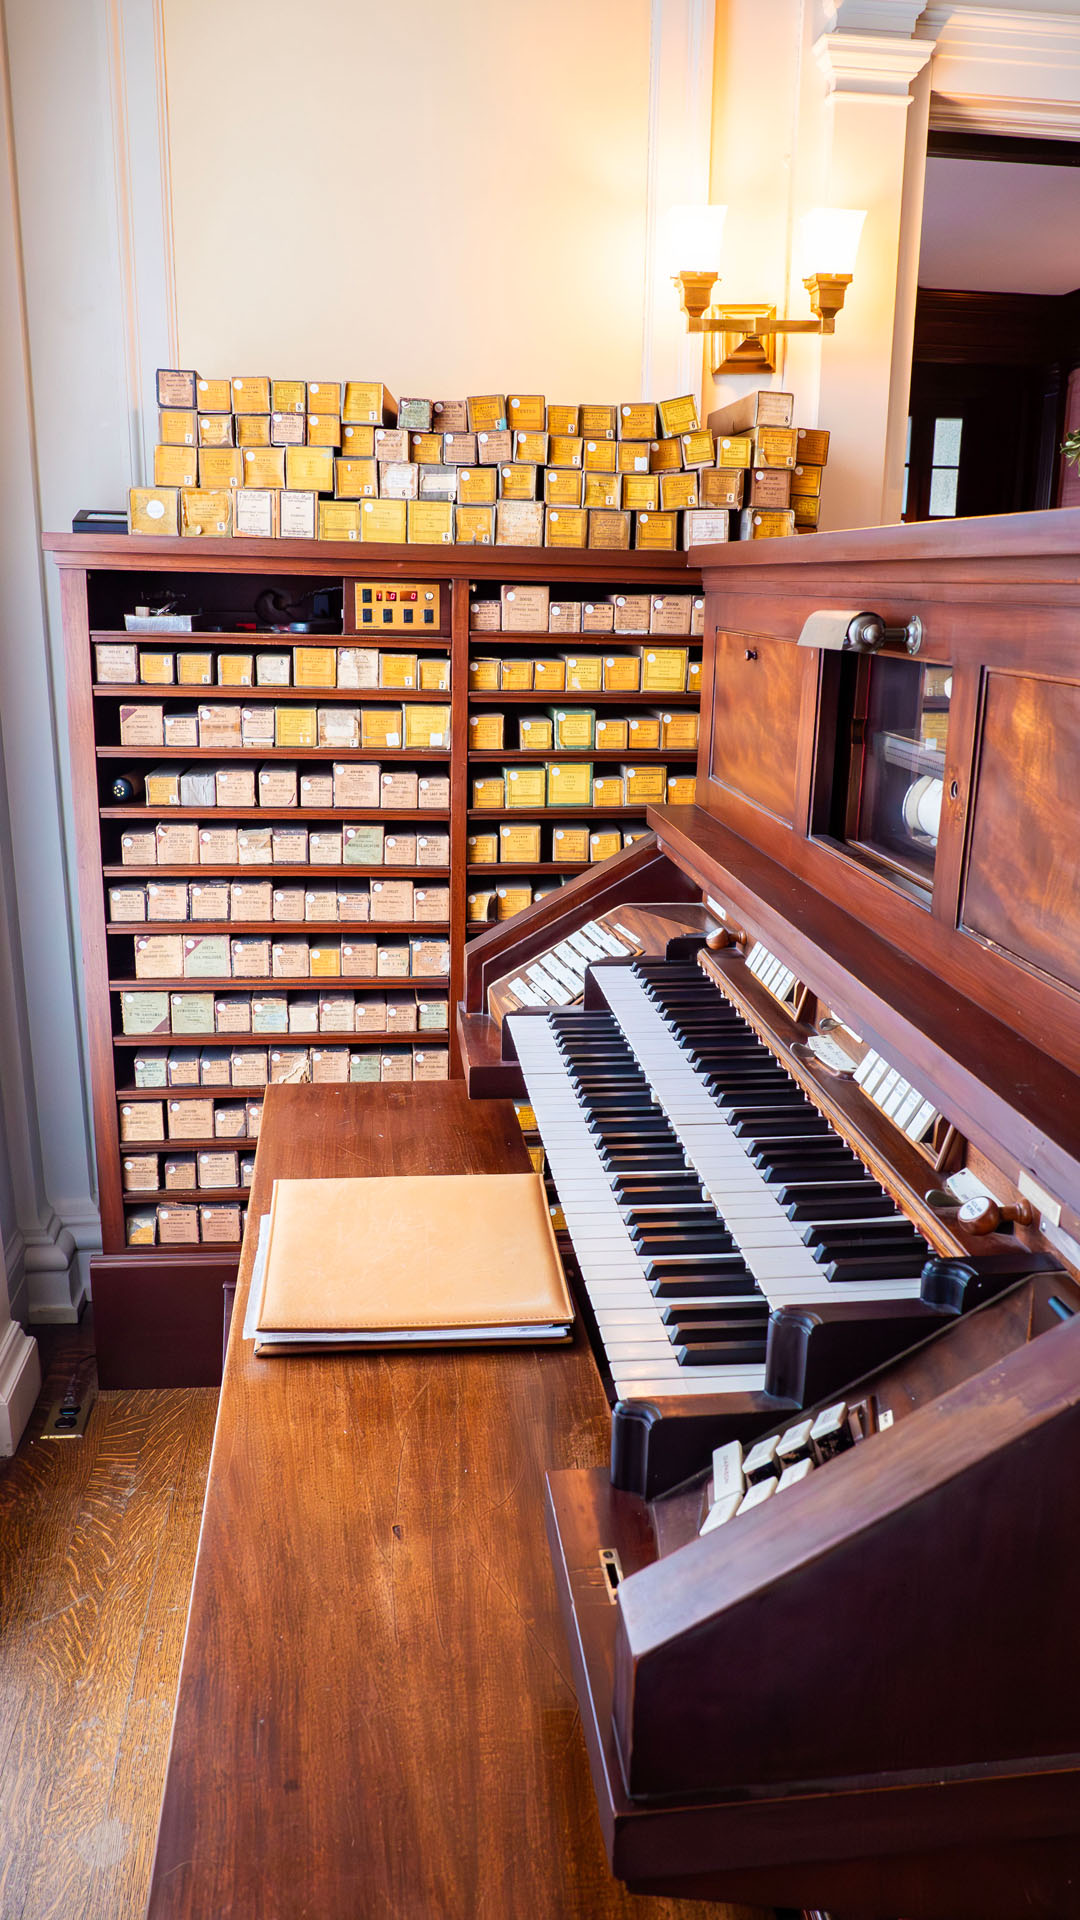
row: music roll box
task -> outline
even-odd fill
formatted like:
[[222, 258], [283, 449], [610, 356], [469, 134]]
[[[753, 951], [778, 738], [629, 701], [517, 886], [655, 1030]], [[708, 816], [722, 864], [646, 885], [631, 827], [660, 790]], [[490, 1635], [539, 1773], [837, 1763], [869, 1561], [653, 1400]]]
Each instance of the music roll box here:
[[564, 656], [566, 691], [587, 693], [602, 691], [602, 662], [598, 649], [584, 654], [569, 654]]
[[596, 720], [594, 745], [598, 751], [627, 750], [629, 746], [629, 722], [626, 718], [610, 719], [600, 718]]
[[830, 435], [828, 430], [814, 429], [799, 427], [796, 431], [796, 457], [799, 462], [808, 465], [820, 467], [827, 464], [829, 448]]
[[[686, 687], [689, 659], [689, 648], [649, 646], [643, 650], [641, 688], [643, 692], [683, 692]], [[689, 619], [686, 626], [682, 631], [688, 631]], [[690, 606], [687, 601], [687, 615]]]
[[794, 534], [795, 521], [792, 510], [771, 512], [763, 510], [743, 509], [740, 522], [740, 538], [747, 539], [786, 537]]
[[668, 805], [694, 805], [696, 801], [696, 775], [672, 774], [668, 780], [666, 800]]
[[196, 486], [198, 477], [198, 451], [195, 447], [159, 444], [154, 447], [154, 490]]
[[497, 861], [499, 853], [499, 844], [497, 832], [471, 834], [467, 838], [467, 863], [472, 864], [493, 864]]
[[622, 834], [617, 830], [607, 829], [590, 833], [588, 857], [591, 862], [598, 862], [611, 857], [622, 849]]
[[545, 785], [545, 769], [541, 766], [531, 767], [516, 767], [505, 770], [504, 775], [502, 804], [509, 809], [542, 807], [544, 803]]
[[501, 808], [504, 803], [504, 779], [500, 776], [486, 776], [473, 779], [472, 787], [472, 806], [476, 809]]
[[146, 1142], [159, 1142], [165, 1138], [162, 1101], [121, 1103], [119, 1113], [120, 1126], [119, 1131], [121, 1141], [125, 1143]]
[[175, 536], [179, 529], [179, 506], [180, 490], [173, 487], [129, 489], [128, 531], [132, 534], [164, 535]]
[[485, 507], [495, 504], [498, 488], [498, 470], [493, 467], [482, 467], [462, 464], [457, 470], [457, 499], [459, 504]]
[[468, 396], [466, 403], [469, 430], [478, 433], [483, 430], [489, 432], [507, 430], [508, 418], [506, 397], [501, 395]]
[[166, 369], [156, 369], [156, 402], [160, 409], [176, 409], [193, 411], [196, 407], [197, 375], [193, 370]]
[[164, 744], [164, 708], [155, 704], [140, 702], [132, 705], [122, 704], [119, 709], [120, 741], [122, 746], [160, 746]]
[[498, 857], [501, 862], [518, 863], [535, 862], [540, 859], [541, 828], [538, 823], [505, 823], [500, 827]]
[[548, 586], [532, 585], [503, 586], [500, 593], [501, 629], [508, 632], [519, 631], [530, 632], [547, 631], [549, 618], [550, 592]]
[[397, 404], [389, 390], [381, 383], [346, 381], [342, 398], [341, 416], [344, 421], [356, 423], [372, 423], [376, 425], [395, 422], [397, 415]]
[[639, 713], [630, 717], [628, 723], [629, 749], [638, 754], [659, 749], [661, 741], [661, 720], [658, 713]]
[[666, 784], [666, 770], [661, 767], [640, 768], [627, 764], [622, 767], [626, 804], [662, 804], [665, 798]]
[[197, 417], [197, 441], [200, 448], [217, 448], [230, 447], [235, 444], [235, 433], [232, 414], [220, 415], [199, 413]]
[[[697, 471], [659, 475], [660, 495], [660, 508], [664, 511], [679, 511], [696, 508], [699, 503], [699, 476]], [[706, 468], [706, 473], [715, 470]]]
[[548, 429], [547, 411], [544, 395], [508, 395], [507, 416], [511, 428], [521, 431], [543, 433]]
[[449, 865], [450, 853], [449, 834], [426, 831], [416, 835], [416, 857], [418, 865], [424, 867], [440, 867]]
[[233, 377], [231, 384], [231, 407], [234, 412], [267, 414], [271, 412], [271, 384], [268, 376]]
[[583, 504], [583, 477], [580, 471], [570, 468], [558, 468], [550, 466], [545, 468], [543, 494], [546, 506], [577, 507]]
[[[617, 457], [617, 470], [620, 475], [636, 474], [647, 477], [650, 473], [650, 458], [651, 442], [647, 440], [634, 441], [623, 439], [618, 442]], [[618, 503], [596, 501], [597, 505]]]
[[554, 727], [551, 719], [530, 717], [519, 719], [519, 749], [526, 751], [550, 751], [554, 745]]
[[625, 784], [621, 774], [606, 773], [596, 774], [593, 781], [593, 806], [597, 808], [608, 807], [622, 807], [625, 802]]
[[449, 919], [450, 908], [450, 895], [448, 886], [415, 886], [414, 891], [414, 917], [417, 922], [426, 921], [441, 922]]
[[502, 500], [496, 508], [496, 544], [539, 548], [543, 543], [544, 506], [538, 501], [512, 501]]
[[546, 769], [546, 801], [549, 806], [587, 806], [592, 802], [593, 770], [591, 763], [563, 762], [550, 762]]
[[557, 826], [552, 832], [552, 858], [554, 862], [580, 862], [588, 859], [588, 830], [582, 826]]
[[589, 522], [589, 516], [583, 508], [570, 508], [548, 507], [545, 519], [545, 545], [552, 548], [585, 548]]
[[[691, 598], [685, 594], [674, 594], [663, 596], [653, 596], [650, 602], [649, 633], [675, 636], [688, 635], [690, 630]], [[684, 661], [682, 685], [685, 685], [685, 665]]]
[[495, 542], [495, 510], [494, 506], [467, 507], [459, 506], [456, 511], [456, 543], [464, 545], [480, 544], [489, 545]]

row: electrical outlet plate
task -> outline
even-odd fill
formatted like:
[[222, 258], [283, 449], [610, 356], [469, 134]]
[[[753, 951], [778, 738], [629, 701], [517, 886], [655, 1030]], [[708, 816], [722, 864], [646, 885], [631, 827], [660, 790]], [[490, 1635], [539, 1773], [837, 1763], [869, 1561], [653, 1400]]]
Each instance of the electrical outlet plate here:
[[48, 1440], [81, 1439], [84, 1435], [89, 1415], [95, 1395], [87, 1393], [77, 1400], [72, 1396], [54, 1402], [50, 1408], [40, 1438]]

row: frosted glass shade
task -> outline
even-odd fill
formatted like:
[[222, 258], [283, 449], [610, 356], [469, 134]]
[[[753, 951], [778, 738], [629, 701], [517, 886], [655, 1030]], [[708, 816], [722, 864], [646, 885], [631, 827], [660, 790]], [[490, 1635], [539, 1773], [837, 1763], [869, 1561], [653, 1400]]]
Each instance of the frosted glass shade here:
[[852, 275], [866, 212], [852, 209], [814, 208], [800, 219], [797, 253], [800, 277]]
[[672, 206], [665, 216], [663, 224], [663, 240], [666, 268], [673, 275], [683, 272], [719, 274], [723, 230], [727, 212], [727, 205], [682, 205]]

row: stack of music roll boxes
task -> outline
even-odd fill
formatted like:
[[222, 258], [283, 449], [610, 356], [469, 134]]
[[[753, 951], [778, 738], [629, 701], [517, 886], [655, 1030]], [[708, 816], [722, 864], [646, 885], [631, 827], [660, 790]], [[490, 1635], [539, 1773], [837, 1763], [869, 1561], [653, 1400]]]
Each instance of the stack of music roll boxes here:
[[773, 537], [816, 529], [829, 432], [794, 426], [794, 396], [764, 389], [711, 414], [703, 427], [692, 394], [652, 403], [556, 405], [537, 395], [479, 395], [464, 400], [394, 399], [383, 383], [281, 380], [260, 376], [209, 379], [187, 370], [158, 371], [159, 438], [152, 487], [131, 489], [128, 526], [133, 534], [344, 540], [388, 544], [467, 544], [579, 549], [669, 551], [730, 539]]

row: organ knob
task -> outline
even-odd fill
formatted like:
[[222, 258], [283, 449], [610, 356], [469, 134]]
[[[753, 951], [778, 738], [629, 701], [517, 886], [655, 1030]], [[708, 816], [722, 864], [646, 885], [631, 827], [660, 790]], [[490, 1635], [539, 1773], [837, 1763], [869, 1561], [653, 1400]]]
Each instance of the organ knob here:
[[1026, 1199], [1015, 1203], [1000, 1204], [986, 1195], [967, 1200], [960, 1208], [957, 1216], [958, 1222], [975, 1234], [990, 1234], [1013, 1222], [1028, 1226], [1034, 1223], [1034, 1210]]
[[717, 928], [706, 937], [705, 945], [709, 951], [715, 952], [736, 944], [736, 939], [734, 934], [726, 928]]

